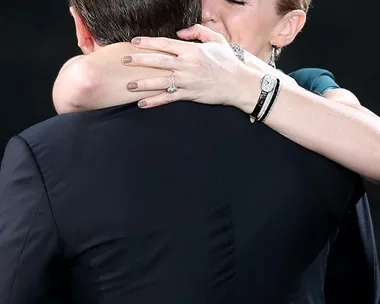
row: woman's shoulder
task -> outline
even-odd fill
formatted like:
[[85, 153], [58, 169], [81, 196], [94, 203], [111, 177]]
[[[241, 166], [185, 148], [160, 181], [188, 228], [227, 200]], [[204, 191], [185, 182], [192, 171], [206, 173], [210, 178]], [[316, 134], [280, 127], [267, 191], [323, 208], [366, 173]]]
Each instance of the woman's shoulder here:
[[303, 69], [299, 69], [290, 73], [289, 72], [289, 76], [299, 78], [313, 78], [318, 77], [324, 75], [334, 78], [334, 76], [331, 72], [326, 69], [316, 68], [301, 68]]
[[334, 75], [329, 71], [325, 69], [315, 68], [303, 68], [298, 70], [297, 70], [288, 74], [291, 77], [303, 88], [318, 94], [322, 95], [329, 90], [339, 88], [339, 86], [336, 82]]

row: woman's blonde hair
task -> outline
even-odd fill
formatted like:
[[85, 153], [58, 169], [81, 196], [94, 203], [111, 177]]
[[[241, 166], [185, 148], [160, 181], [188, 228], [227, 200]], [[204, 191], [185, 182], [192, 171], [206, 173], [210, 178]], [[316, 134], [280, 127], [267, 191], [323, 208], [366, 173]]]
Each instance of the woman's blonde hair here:
[[297, 10], [299, 9], [304, 11], [307, 12], [311, 4], [312, 0], [278, 0], [277, 5], [277, 10], [280, 15], [284, 15], [293, 10]]

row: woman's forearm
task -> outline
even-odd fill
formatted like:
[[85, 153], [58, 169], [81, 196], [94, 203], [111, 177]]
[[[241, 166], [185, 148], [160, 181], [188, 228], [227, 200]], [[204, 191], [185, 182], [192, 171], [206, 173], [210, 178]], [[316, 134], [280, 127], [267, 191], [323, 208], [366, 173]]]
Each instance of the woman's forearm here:
[[[276, 103], [265, 122], [268, 126], [298, 144], [324, 156], [368, 178], [379, 181], [380, 177], [380, 118], [371, 112], [360, 106], [352, 106], [348, 103], [344, 105], [344, 94], [341, 102], [322, 97], [307, 91], [293, 83], [288, 82], [283, 84]], [[253, 90], [251, 95], [253, 100], [257, 99], [257, 90]]]

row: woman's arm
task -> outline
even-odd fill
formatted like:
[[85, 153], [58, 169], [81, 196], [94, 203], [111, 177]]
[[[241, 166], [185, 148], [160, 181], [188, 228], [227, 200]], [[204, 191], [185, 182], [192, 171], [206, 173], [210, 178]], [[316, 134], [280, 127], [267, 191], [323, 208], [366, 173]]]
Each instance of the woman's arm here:
[[[348, 90], [338, 88], [340, 89], [335, 89], [325, 93], [323, 96], [328, 99], [334, 101], [350, 106], [362, 112], [370, 115], [374, 117], [378, 120], [380, 119], [378, 116], [368, 109], [362, 106], [356, 96]], [[376, 184], [380, 184], [380, 179], [376, 179], [368, 177], [369, 176], [362, 175], [363, 178], [372, 183]]]
[[[273, 110], [265, 123], [270, 127], [293, 141], [342, 165], [372, 180], [380, 181], [380, 118], [360, 105], [354, 95], [346, 90], [340, 89], [331, 90], [322, 97], [304, 90], [298, 86], [284, 85]], [[252, 92], [253, 96], [258, 93]]]
[[[78, 99], [69, 101], [75, 104], [60, 107], [70, 112], [74, 109], [95, 109], [129, 102], [144, 98], [149, 107], [185, 99], [205, 103], [234, 105], [247, 113], [252, 112], [260, 93], [260, 82], [265, 73], [275, 74], [283, 80], [281, 90], [273, 110], [265, 122], [268, 126], [295, 142], [332, 160], [370, 179], [380, 181], [380, 118], [360, 105], [356, 97], [349, 91], [342, 89], [331, 90], [324, 96], [319, 96], [302, 88], [291, 78], [274, 69], [255, 57], [247, 60], [252, 69], [237, 62], [226, 66], [226, 57], [230, 55], [231, 63], [235, 59], [227, 44], [186, 44], [182, 41], [171, 41], [169, 45], [165, 39], [164, 49], [159, 45], [162, 39], [149, 39], [149, 47], [159, 51], [165, 51], [175, 54], [176, 43], [180, 43], [182, 54], [178, 54], [176, 65], [176, 78], [181, 80], [181, 92], [174, 94], [167, 94], [164, 90], [168, 83], [158, 85], [156, 81], [162, 81], [161, 76], [152, 76], [148, 71], [138, 67], [141, 78], [133, 74], [132, 65], [148, 66], [170, 68], [170, 64], [174, 64], [173, 59], [167, 64], [162, 56], [157, 56], [157, 63], [150, 57], [146, 60], [143, 54], [132, 55], [133, 59], [131, 67], [123, 67], [118, 58], [126, 54], [125, 49], [106, 56], [107, 59], [96, 60], [94, 54], [85, 56], [86, 60], [93, 58], [84, 64], [78, 61], [78, 68], [82, 68], [88, 75], [81, 83], [75, 83], [72, 87]], [[140, 89], [131, 93], [125, 88], [128, 82], [150, 77], [150, 80], [137, 81]], [[153, 85], [162, 89], [153, 92], [148, 89]], [[113, 72], [104, 74], [104, 64]], [[218, 56], [223, 58], [218, 65]], [[144, 48], [144, 38], [140, 47]], [[106, 65], [103, 60], [111, 60]], [[207, 49], [201, 49], [207, 45]]]

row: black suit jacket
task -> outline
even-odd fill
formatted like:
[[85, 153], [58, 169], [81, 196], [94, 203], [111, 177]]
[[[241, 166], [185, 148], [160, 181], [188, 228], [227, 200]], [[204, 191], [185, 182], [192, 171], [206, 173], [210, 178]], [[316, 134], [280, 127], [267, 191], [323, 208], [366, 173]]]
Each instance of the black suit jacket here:
[[59, 116], [31, 128], [11, 140], [6, 150], [0, 175], [0, 304], [62, 303], [163, 303], [168, 304], [237, 303], [318, 303], [323, 296], [324, 273], [329, 244], [347, 211], [358, 199], [358, 176], [340, 166], [295, 144], [261, 124], [250, 124], [247, 116], [235, 109], [181, 102], [144, 112], [132, 105], [85, 113]]

